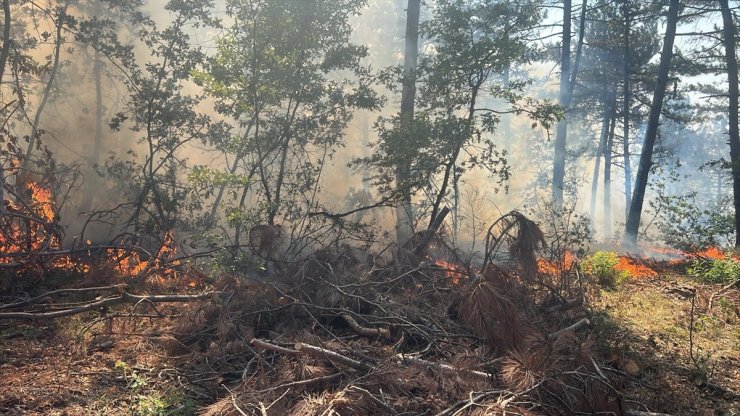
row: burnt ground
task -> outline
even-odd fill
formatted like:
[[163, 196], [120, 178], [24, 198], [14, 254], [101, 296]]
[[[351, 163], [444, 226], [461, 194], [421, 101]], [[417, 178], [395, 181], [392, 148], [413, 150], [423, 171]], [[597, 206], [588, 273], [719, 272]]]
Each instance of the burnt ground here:
[[[262, 391], [300, 378], [294, 373], [269, 380], [258, 372], [214, 371], [199, 370], [194, 377], [193, 357], [184, 353], [180, 357], [172, 346], [175, 331], [187, 314], [199, 314], [202, 310], [167, 304], [158, 310], [169, 318], [131, 317], [95, 322], [97, 315], [78, 315], [50, 322], [5, 325], [0, 334], [0, 414], [17, 415], [164, 415], [261, 413], [248, 411], [244, 397], [235, 392], [258, 377]], [[700, 285], [684, 276], [668, 271], [653, 279], [632, 279], [614, 291], [603, 291], [588, 302], [591, 328], [581, 331], [581, 337], [593, 339], [592, 354], [606, 376], [619, 381], [617, 387], [630, 408], [679, 415], [734, 415], [740, 413], [740, 332], [738, 308], [740, 297], [736, 288], [720, 292], [721, 285]], [[432, 396], [410, 389], [396, 399], [389, 398], [390, 410], [382, 411], [382, 406], [366, 414], [389, 414], [395, 408], [399, 414], [434, 414], [415, 401], [437, 401], [437, 410], [453, 405], [448, 396]], [[327, 391], [336, 391], [337, 386], [329, 382], [300, 393], [318, 403], [327, 399]], [[314, 369], [302, 377], [326, 375], [326, 369], [309, 362], [301, 371]], [[280, 339], [279, 325], [272, 325], [270, 331], [253, 333], [264, 338]], [[391, 350], [393, 344], [368, 341], [365, 349]], [[277, 407], [271, 409], [263, 403], [266, 414], [285, 414]], [[310, 414], [299, 406], [293, 408], [292, 414]], [[225, 351], [219, 359], [245, 353]], [[474, 414], [500, 414], [490, 407], [487, 412]], [[324, 346], [337, 345], [328, 339]], [[215, 346], [202, 346], [203, 352]], [[346, 411], [336, 414], [359, 414]], [[527, 414], [540, 414], [536, 409]], [[712, 309], [707, 309], [711, 297]]]

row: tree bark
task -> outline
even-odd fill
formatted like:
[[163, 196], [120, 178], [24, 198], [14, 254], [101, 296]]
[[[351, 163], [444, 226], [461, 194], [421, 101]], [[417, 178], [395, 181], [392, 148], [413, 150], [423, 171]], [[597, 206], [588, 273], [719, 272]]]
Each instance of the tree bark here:
[[[94, 195], [99, 193], [100, 181], [96, 174], [94, 167], [98, 164], [102, 147], [103, 125], [104, 110], [102, 94], [102, 64], [99, 49], [94, 50], [93, 74], [96, 96], [96, 110], [95, 129], [93, 147], [89, 158], [88, 165], [89, 185], [86, 187], [83, 200], [80, 207], [83, 212], [91, 210]], [[100, 1], [96, 1], [94, 12], [96, 17], [100, 17]]]
[[570, 89], [569, 93], [572, 98], [576, 84], [576, 80], [579, 70], [583, 47], [585, 32], [585, 23], [587, 7], [588, 5], [587, 0], [583, 0], [581, 7], [579, 25], [579, 33], [573, 67], [569, 85]]
[[624, 5], [624, 13], [625, 23], [624, 38], [623, 61], [624, 66], [623, 73], [623, 158], [624, 170], [625, 192], [625, 222], [628, 217], [629, 209], [631, 204], [632, 184], [632, 173], [630, 157], [629, 135], [630, 125], [630, 105], [631, 95], [630, 76], [631, 66], [629, 53], [630, 51], [631, 18], [629, 6], [629, 0], [625, 0]]
[[611, 212], [611, 177], [612, 155], [616, 123], [616, 91], [611, 91], [608, 97], [610, 113], [609, 115], [610, 125], [607, 141], [604, 150], [604, 174], [603, 213], [603, 232], [605, 237], [608, 238], [612, 232], [611, 227], [612, 223]]
[[[418, 58], [418, 32], [420, 9], [420, 0], [408, 0], [407, 7], [406, 36], [405, 41], [404, 72], [402, 84], [402, 97], [400, 117], [400, 127], [403, 134], [413, 134], [414, 104], [416, 88], [415, 83], [415, 74]], [[400, 204], [396, 208], [396, 242], [401, 245], [408, 241], [413, 233], [413, 214], [411, 202], [411, 193], [408, 182], [410, 178], [410, 160], [398, 161], [396, 168], [396, 186], [401, 198]]]
[[728, 4], [728, 0], [719, 0], [723, 19], [723, 34], [727, 68], [729, 97], [729, 112], [728, 117], [730, 154], [733, 182], [733, 194], [735, 214], [735, 233], [736, 237], [735, 248], [740, 248], [740, 133], [738, 129], [738, 67], [735, 50], [736, 44], [737, 30], [734, 23], [732, 13]]
[[608, 97], [605, 97], [602, 118], [602, 122], [599, 145], [598, 145], [592, 180], [590, 207], [590, 215], [592, 219], [595, 218], [595, 212], [597, 196], [601, 157], [604, 153], [604, 150], [606, 146], [607, 137], [609, 129], [609, 121], [610, 111], [608, 105]]
[[9, 54], [10, 44], [10, 38], [11, 16], [9, 0], [3, 0], [4, 24], [3, 33], [3, 37], [2, 50], [0, 53], [0, 85], [2, 85], [2, 79], [4, 74], [4, 70], [6, 65]]
[[[570, 106], [571, 97], [570, 78], [571, 17], [571, 0], [563, 0], [563, 21], [560, 82], [559, 104], [565, 108], [566, 112]], [[563, 192], [565, 169], [566, 137], [567, 137], [567, 114], [564, 119], [558, 122], [554, 149], [552, 199], [553, 203], [557, 209], [561, 208], [563, 203]]]
[[649, 114], [647, 127], [636, 178], [634, 191], [628, 214], [625, 232], [625, 243], [632, 245], [636, 243], [637, 239], [645, 193], [647, 186], [649, 173], [652, 163], [652, 156], [659, 126], [659, 120], [666, 89], [673, 52], [673, 46], [675, 38], [678, 16], [679, 0], [670, 0], [666, 27], [657, 80]]

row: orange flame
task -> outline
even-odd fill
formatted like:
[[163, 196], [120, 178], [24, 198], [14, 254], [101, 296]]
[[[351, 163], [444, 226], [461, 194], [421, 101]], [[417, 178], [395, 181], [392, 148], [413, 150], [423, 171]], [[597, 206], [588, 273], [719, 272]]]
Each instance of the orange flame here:
[[637, 278], [653, 278], [658, 276], [658, 273], [654, 270], [646, 265], [637, 263], [628, 257], [621, 256], [618, 259], [618, 263], [614, 267], [614, 269], [621, 272], [626, 272], [630, 277]]
[[444, 276], [449, 279], [453, 285], [458, 285], [461, 281], [461, 280], [467, 276], [466, 270], [461, 266], [441, 260], [437, 260], [433, 263], [444, 271]]
[[114, 269], [119, 273], [126, 276], [138, 276], [147, 270], [153, 269], [157, 269], [163, 277], [176, 277], [177, 271], [172, 267], [180, 265], [180, 262], [176, 260], [171, 260], [176, 254], [175, 240], [172, 231], [166, 231], [162, 244], [151, 260], [143, 260], [139, 252], [122, 249], [107, 249], [108, 257], [114, 262]]
[[575, 254], [569, 251], [565, 251], [562, 256], [562, 260], [555, 259], [557, 260], [550, 261], [542, 258], [537, 260], [537, 269], [539, 273], [555, 277], [560, 275], [562, 272], [566, 272], [570, 270], [574, 267], [576, 260]]

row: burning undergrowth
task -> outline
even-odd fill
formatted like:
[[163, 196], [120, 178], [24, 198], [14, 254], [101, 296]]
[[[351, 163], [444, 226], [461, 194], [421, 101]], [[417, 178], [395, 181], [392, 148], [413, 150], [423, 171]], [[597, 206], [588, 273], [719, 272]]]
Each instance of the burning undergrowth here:
[[429, 259], [427, 250], [406, 265], [361, 254], [346, 246], [323, 250], [297, 263], [280, 267], [282, 271], [269, 279], [226, 277], [217, 280], [217, 294], [211, 301], [191, 304], [163, 341], [189, 381], [195, 395], [215, 401], [204, 413], [210, 415], [404, 414], [498, 414], [505, 411], [521, 414], [623, 413], [622, 376], [605, 376], [592, 351], [593, 339], [579, 335], [588, 326], [580, 290], [554, 293], [537, 271], [536, 252], [541, 243], [541, 230], [519, 213], [509, 215], [503, 233], [489, 235], [488, 253], [493, 256], [493, 247], [511, 246], [512, 264], [500, 265], [488, 260], [483, 270], [474, 270], [451, 259]]

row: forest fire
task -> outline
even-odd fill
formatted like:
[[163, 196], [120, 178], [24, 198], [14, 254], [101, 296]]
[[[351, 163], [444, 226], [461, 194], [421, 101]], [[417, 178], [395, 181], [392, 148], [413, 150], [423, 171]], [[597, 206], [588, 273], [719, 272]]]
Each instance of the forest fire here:
[[562, 256], [562, 260], [557, 259], [553, 260], [548, 260], [541, 258], [537, 260], [537, 269], [539, 273], [551, 276], [552, 277], [560, 276], [561, 274], [572, 270], [576, 262], [576, 258], [575, 254], [569, 251], [565, 251]]
[[460, 284], [461, 282], [467, 275], [465, 268], [459, 265], [441, 260], [435, 260], [434, 265], [442, 269], [446, 278], [449, 279], [451, 284], [456, 285]]
[[144, 260], [138, 250], [118, 249], [107, 249], [108, 258], [114, 263], [114, 270], [122, 275], [132, 277], [137, 277], [149, 270], [156, 270], [159, 277], [175, 277], [178, 272], [174, 269], [181, 263], [177, 260], [171, 260], [176, 253], [175, 240], [172, 231], [167, 231], [164, 236], [163, 242], [157, 252], [152, 255], [150, 260]]
[[634, 278], [653, 278], [658, 276], [657, 272], [648, 266], [640, 263], [634, 259], [626, 256], [619, 256], [617, 264], [613, 268], [619, 272], [623, 272]]

